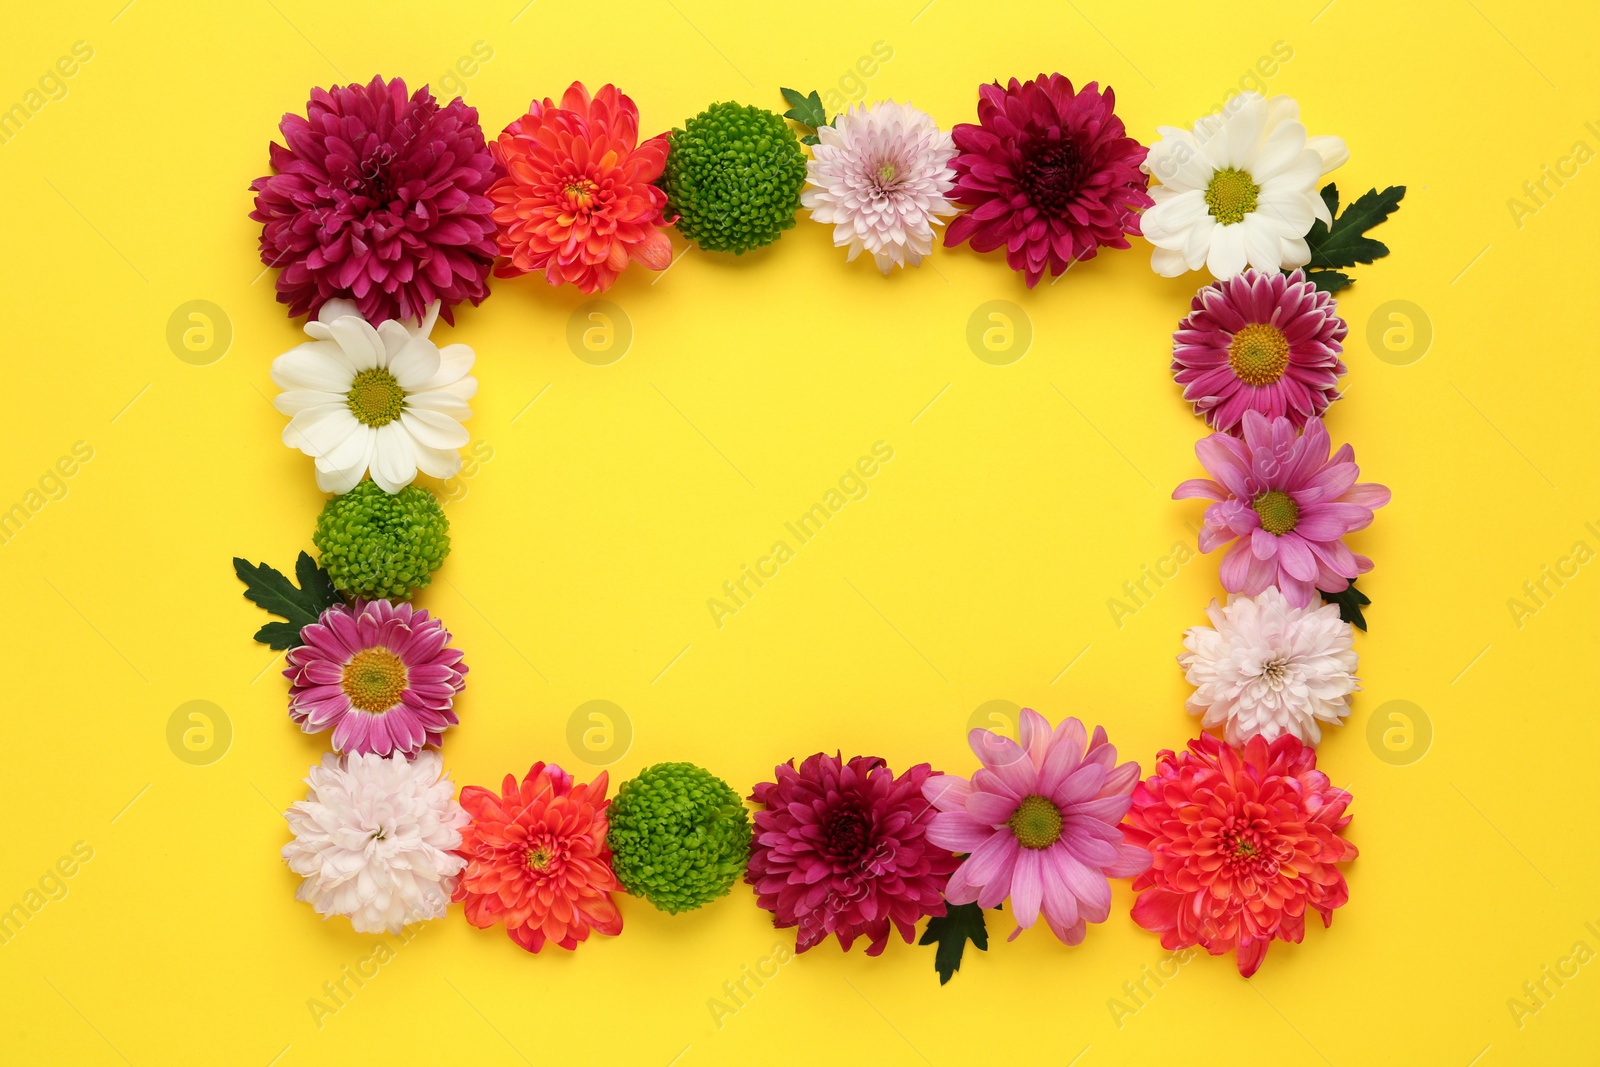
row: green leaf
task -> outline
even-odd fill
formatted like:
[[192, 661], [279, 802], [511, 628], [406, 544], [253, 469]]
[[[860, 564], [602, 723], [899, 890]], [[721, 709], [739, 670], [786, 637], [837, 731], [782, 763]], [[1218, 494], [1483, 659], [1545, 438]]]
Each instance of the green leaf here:
[[1382, 223], [1397, 209], [1407, 189], [1403, 186], [1391, 186], [1380, 192], [1375, 188], [1348, 205], [1342, 213], [1338, 212], [1338, 191], [1333, 182], [1322, 189], [1322, 197], [1333, 218], [1331, 227], [1315, 221], [1305, 237], [1311, 252], [1310, 268], [1340, 268], [1371, 262], [1390, 253], [1388, 247], [1376, 239], [1365, 236], [1367, 231]]
[[968, 940], [979, 950], [987, 950], [987, 932], [982, 910], [977, 903], [948, 904], [945, 916], [930, 918], [918, 945], [936, 944], [935, 967], [939, 974], [941, 985], [946, 984], [959, 968]]
[[280, 651], [301, 645], [300, 630], [316, 620], [323, 610], [340, 600], [328, 576], [305, 552], [301, 552], [295, 566], [298, 587], [280, 572], [264, 563], [255, 565], [237, 556], [233, 561], [236, 574], [245, 585], [244, 597], [271, 613], [287, 621], [264, 624], [255, 635], [256, 640]]
[[1318, 290], [1329, 293], [1335, 293], [1353, 284], [1354, 279], [1343, 271], [1331, 270], [1314, 270], [1306, 273], [1306, 277], [1314, 286]]
[[1368, 628], [1361, 608], [1372, 603], [1364, 593], [1356, 589], [1353, 579], [1344, 591], [1334, 593], [1318, 590], [1325, 602], [1337, 605], [1342, 620], [1365, 632]]
[[[818, 92], [813, 89], [808, 96], [790, 88], [781, 88], [781, 92], [787, 102], [791, 105], [791, 109], [785, 112], [783, 117], [814, 130], [830, 124]], [[813, 144], [818, 143], [814, 134], [804, 139], [804, 143]]]

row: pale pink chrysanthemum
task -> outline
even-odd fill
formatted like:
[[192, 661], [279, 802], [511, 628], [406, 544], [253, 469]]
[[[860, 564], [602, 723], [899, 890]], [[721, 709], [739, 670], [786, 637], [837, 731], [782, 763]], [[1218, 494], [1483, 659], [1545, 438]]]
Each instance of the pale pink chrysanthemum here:
[[1275, 584], [1294, 607], [1307, 607], [1319, 590], [1333, 594], [1347, 589], [1351, 580], [1373, 569], [1371, 559], [1352, 553], [1342, 538], [1371, 524], [1374, 510], [1390, 502], [1390, 490], [1379, 483], [1356, 483], [1359, 471], [1348, 443], [1330, 457], [1330, 440], [1320, 418], [1310, 418], [1300, 433], [1285, 416], [1270, 420], [1254, 410], [1244, 413], [1242, 439], [1221, 432], [1196, 442], [1196, 454], [1212, 478], [1187, 480], [1174, 490], [1173, 499], [1204, 498], [1216, 501], [1206, 509], [1198, 544], [1203, 553], [1232, 542], [1219, 570], [1225, 590], [1254, 595]]
[[1272, 586], [1253, 597], [1233, 595], [1225, 607], [1213, 599], [1207, 613], [1212, 625], [1192, 627], [1184, 635], [1185, 652], [1177, 658], [1188, 682], [1198, 687], [1186, 703], [1186, 710], [1201, 715], [1203, 728], [1223, 727], [1226, 742], [1237, 747], [1258, 735], [1270, 742], [1286, 732], [1313, 746], [1321, 740], [1320, 723], [1339, 725], [1350, 713], [1349, 696], [1360, 690], [1351, 624], [1340, 619], [1338, 606], [1326, 603], [1304, 609], [1289, 604], [1280, 590]]
[[1320, 416], [1338, 395], [1338, 380], [1346, 371], [1339, 357], [1348, 326], [1337, 314], [1332, 296], [1318, 290], [1298, 269], [1292, 274], [1246, 270], [1226, 280], [1216, 281], [1199, 290], [1174, 336], [1173, 372], [1184, 396], [1213, 429], [1238, 435], [1245, 411], [1254, 410], [1268, 417], [1287, 416], [1298, 428], [1310, 417]]
[[332, 746], [339, 752], [413, 755], [426, 745], [440, 745], [443, 731], [459, 722], [451, 704], [464, 687], [465, 667], [460, 650], [447, 647], [452, 636], [437, 619], [409, 604], [376, 600], [352, 605], [336, 604], [323, 611], [317, 622], [301, 628], [302, 645], [288, 651], [285, 675], [290, 681], [290, 716], [307, 734], [333, 728]]
[[1151, 864], [1146, 849], [1126, 842], [1119, 824], [1128, 810], [1139, 773], [1137, 762], [1116, 763], [1116, 750], [1099, 726], [1090, 739], [1078, 718], [1067, 718], [1055, 729], [1037, 712], [1025, 708], [1021, 714], [1021, 744], [982, 728], [971, 731], [968, 741], [983, 765], [969, 780], [945, 774], [926, 781], [922, 793], [939, 810], [927, 832], [929, 842], [969, 856], [949, 879], [945, 899], [954, 905], [975, 902], [984, 908], [996, 907], [1009, 896], [1018, 926], [1011, 938], [1034, 924], [1041, 914], [1057, 937], [1071, 946], [1082, 942], [1088, 922], [1102, 923], [1110, 913], [1111, 891], [1108, 878], [1137, 875]]
[[941, 130], [930, 116], [916, 108], [891, 101], [853, 107], [837, 116], [833, 125], [819, 128], [801, 200], [816, 222], [834, 225], [834, 246], [848, 248], [847, 261], [852, 261], [864, 250], [871, 253], [879, 269], [887, 275], [894, 266], [917, 266], [931, 251], [934, 238], [933, 227], [957, 212], [948, 197], [956, 177], [951, 161], [957, 153], [950, 133]]

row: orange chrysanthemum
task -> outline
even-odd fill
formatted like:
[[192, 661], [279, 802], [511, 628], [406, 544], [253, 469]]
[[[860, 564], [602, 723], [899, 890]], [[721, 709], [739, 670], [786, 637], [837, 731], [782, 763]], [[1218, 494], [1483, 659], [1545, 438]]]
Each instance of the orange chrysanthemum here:
[[551, 99], [531, 103], [529, 113], [509, 125], [490, 149], [504, 174], [489, 188], [500, 253], [507, 259], [495, 269], [501, 277], [542, 271], [552, 286], [572, 282], [584, 293], [604, 291], [633, 260], [659, 271], [671, 263], [671, 245], [663, 228], [666, 194], [652, 183], [661, 176], [669, 150], [664, 133], [638, 144], [639, 111], [631, 99], [608, 83], [592, 98], [581, 82], [574, 82], [557, 106]]
[[500, 796], [478, 785], [464, 787], [459, 802], [473, 820], [463, 831], [459, 853], [467, 862], [452, 900], [463, 903], [467, 920], [481, 929], [503, 922], [512, 941], [530, 952], [538, 952], [549, 941], [571, 951], [594, 930], [611, 936], [620, 932], [623, 922], [611, 894], [619, 888], [610, 864], [605, 771], [588, 785], [577, 785], [559, 766], [535, 763], [519, 785], [514, 775], [506, 775]]

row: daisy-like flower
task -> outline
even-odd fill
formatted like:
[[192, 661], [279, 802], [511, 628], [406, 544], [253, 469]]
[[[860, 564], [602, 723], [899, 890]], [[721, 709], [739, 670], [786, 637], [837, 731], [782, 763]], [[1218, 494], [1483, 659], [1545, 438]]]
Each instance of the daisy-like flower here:
[[1253, 597], [1232, 596], [1225, 608], [1213, 600], [1206, 612], [1213, 626], [1189, 628], [1184, 637], [1185, 652], [1177, 658], [1188, 682], [1198, 687], [1185, 706], [1192, 713], [1201, 714], [1203, 728], [1223, 727], [1226, 742], [1238, 747], [1258, 735], [1270, 742], [1287, 733], [1312, 746], [1321, 741], [1319, 722], [1338, 725], [1349, 715], [1349, 696], [1360, 689], [1351, 625], [1341, 620], [1336, 605], [1301, 608], [1289, 604], [1280, 590], [1272, 586]]
[[277, 280], [278, 300], [289, 305], [291, 315], [315, 314], [331, 298], [351, 299], [368, 322], [422, 318], [433, 304], [442, 304], [445, 322], [452, 322], [450, 307], [465, 299], [476, 305], [488, 295], [488, 277], [495, 258], [494, 226], [487, 191], [495, 168], [474, 110], [458, 98], [441, 107], [425, 87], [408, 96], [404, 80], [375, 77], [371, 83], [313, 90], [305, 116], [285, 115], [280, 126], [286, 146], [270, 145], [273, 174], [254, 180], [255, 208], [250, 217], [263, 224], [259, 253], [266, 266], [282, 268]]
[[430, 305], [420, 324], [407, 324], [390, 318], [374, 328], [348, 301], [329, 300], [303, 329], [313, 339], [276, 358], [270, 371], [274, 382], [284, 390], [273, 402], [279, 412], [292, 417], [283, 432], [283, 443], [314, 458], [318, 488], [330, 493], [347, 493], [370, 471], [373, 480], [388, 493], [399, 493], [421, 472], [438, 479], [454, 476], [461, 468], [460, 448], [469, 438], [461, 423], [472, 414], [467, 402], [477, 391], [477, 380], [469, 374], [475, 358], [471, 348], [460, 343], [437, 347], [429, 338], [439, 312], [438, 302]]
[[307, 734], [333, 729], [332, 746], [338, 752], [413, 755], [426, 745], [440, 745], [443, 731], [459, 721], [452, 707], [454, 697], [463, 690], [466, 671], [461, 651], [447, 647], [451, 636], [437, 619], [409, 604], [378, 600], [350, 605], [336, 604], [324, 610], [318, 621], [301, 629], [303, 644], [288, 651], [284, 673], [290, 682], [289, 715]]
[[456, 853], [468, 816], [453, 798], [454, 789], [437, 752], [423, 752], [415, 760], [356, 753], [342, 757], [329, 754], [309, 770], [307, 799], [294, 804], [285, 815], [295, 838], [281, 850], [285, 861], [303, 880], [295, 896], [325, 917], [346, 915], [357, 933], [399, 932], [408, 923], [443, 917], [465, 862]]
[[1154, 775], [1138, 785], [1124, 830], [1154, 858], [1149, 870], [1135, 878], [1132, 887], [1138, 895], [1131, 916], [1145, 929], [1160, 933], [1163, 947], [1173, 951], [1200, 944], [1213, 956], [1236, 950], [1237, 969], [1246, 978], [1256, 973], [1273, 939], [1300, 943], [1308, 911], [1315, 911], [1330, 926], [1333, 911], [1348, 901], [1348, 886], [1336, 865], [1356, 858], [1357, 848], [1339, 834], [1351, 819], [1344, 813], [1352, 797], [1316, 769], [1315, 750], [1288, 733], [1270, 743], [1258, 735], [1239, 751], [1204, 733], [1182, 753], [1160, 752]]
[[1144, 235], [1154, 246], [1151, 266], [1160, 275], [1172, 278], [1205, 265], [1216, 278], [1227, 279], [1249, 266], [1264, 272], [1305, 265], [1311, 257], [1305, 236], [1316, 219], [1332, 224], [1328, 209], [1318, 193], [1318, 179], [1343, 163], [1350, 155], [1342, 139], [1331, 136], [1310, 137], [1300, 121], [1298, 104], [1286, 95], [1266, 99], [1251, 91], [1235, 96], [1221, 114], [1200, 118], [1191, 130], [1160, 126], [1161, 139], [1151, 145], [1142, 168], [1161, 183], [1149, 190], [1155, 204], [1140, 219]]
[[535, 763], [519, 785], [515, 775], [505, 775], [500, 795], [484, 787], [466, 786], [459, 800], [473, 820], [464, 832], [460, 852], [467, 862], [453, 899], [463, 903], [467, 920], [480, 929], [503, 923], [512, 942], [535, 954], [549, 942], [571, 951], [593, 931], [614, 936], [622, 930], [622, 918], [611, 895], [619, 889], [610, 865], [605, 771], [588, 785], [578, 785], [559, 766]]
[[665, 192], [653, 184], [662, 174], [669, 151], [665, 134], [639, 142], [639, 112], [633, 101], [608, 83], [592, 97], [580, 81], [572, 83], [558, 105], [550, 99], [531, 103], [528, 114], [511, 123], [490, 147], [503, 173], [488, 190], [498, 231], [499, 250], [506, 260], [495, 272], [502, 277], [541, 271], [552, 286], [573, 283], [585, 294], [606, 290], [632, 261], [660, 271], [672, 263], [671, 245], [664, 229]]
[[1217, 501], [1207, 508], [1198, 542], [1203, 553], [1231, 543], [1220, 567], [1220, 580], [1227, 591], [1254, 595], [1274, 585], [1281, 589], [1289, 603], [1301, 609], [1311, 604], [1318, 591], [1341, 593], [1353, 578], [1372, 570], [1372, 560], [1352, 553], [1342, 538], [1371, 524], [1374, 510], [1390, 502], [1390, 490], [1378, 483], [1356, 483], [1359, 471], [1348, 443], [1330, 457], [1330, 439], [1319, 418], [1309, 418], [1300, 433], [1286, 416], [1270, 420], [1252, 409], [1244, 414], [1242, 439], [1221, 432], [1196, 442], [1196, 454], [1212, 478], [1187, 480], [1174, 490], [1173, 499], [1202, 498]]
[[754, 838], [745, 880], [756, 890], [759, 906], [773, 913], [777, 929], [797, 927], [797, 952], [804, 952], [834, 935], [847, 951], [859, 935], [868, 938], [867, 955], [877, 956], [884, 950], [893, 928], [910, 944], [921, 917], [945, 914], [943, 893], [948, 877], [960, 863], [949, 850], [930, 843], [926, 834], [934, 817], [921, 792], [932, 771], [928, 764], [917, 765], [898, 777], [878, 757], [854, 757], [848, 762], [818, 752], [795, 768], [792, 761], [775, 768], [776, 781], [755, 785], [751, 800], [765, 807], [754, 814]]
[[917, 266], [932, 250], [935, 226], [957, 211], [948, 198], [956, 174], [950, 164], [957, 151], [950, 134], [940, 129], [931, 117], [916, 108], [890, 101], [856, 106], [838, 115], [834, 123], [819, 128], [801, 199], [817, 223], [832, 224], [835, 247], [848, 247], [847, 262], [867, 250], [882, 273], [888, 274], [894, 266]]
[[1214, 430], [1238, 434], [1245, 411], [1253, 410], [1268, 417], [1287, 416], [1298, 428], [1310, 417], [1320, 416], [1338, 395], [1337, 382], [1347, 369], [1339, 358], [1347, 328], [1329, 294], [1318, 290], [1298, 269], [1290, 276], [1246, 270], [1229, 279], [1210, 283], [1198, 292], [1174, 336], [1173, 371], [1185, 397]]
[[1127, 234], [1140, 234], [1139, 210], [1151, 205], [1146, 176], [1139, 170], [1147, 149], [1127, 135], [1122, 120], [1114, 114], [1115, 93], [1092, 82], [1076, 91], [1064, 75], [1042, 75], [1025, 83], [1013, 78], [1004, 89], [997, 83], [980, 87], [977, 123], [954, 126], [956, 184], [954, 200], [973, 209], [951, 221], [944, 238], [948, 247], [968, 241], [977, 252], [1005, 247], [1007, 264], [1024, 275], [1032, 288], [1047, 270], [1058, 276], [1074, 262], [1094, 257], [1100, 247], [1128, 248]]
[[922, 787], [925, 798], [938, 809], [927, 835], [930, 842], [955, 852], [970, 854], [950, 878], [945, 897], [952, 905], [976, 902], [983, 908], [994, 908], [1009, 896], [1018, 926], [1011, 937], [1034, 925], [1041, 913], [1057, 938], [1072, 946], [1082, 942], [1088, 922], [1102, 923], [1109, 914], [1111, 891], [1108, 878], [1136, 875], [1151, 864], [1145, 848], [1126, 842], [1119, 824], [1128, 809], [1140, 769], [1135, 762], [1116, 764], [1116, 750], [1099, 726], [1089, 738], [1081, 721], [1068, 717], [1055, 729], [1034, 710], [1021, 712], [1021, 744], [984, 729], [973, 729], [968, 741], [983, 765], [969, 780], [949, 775], [934, 776]]

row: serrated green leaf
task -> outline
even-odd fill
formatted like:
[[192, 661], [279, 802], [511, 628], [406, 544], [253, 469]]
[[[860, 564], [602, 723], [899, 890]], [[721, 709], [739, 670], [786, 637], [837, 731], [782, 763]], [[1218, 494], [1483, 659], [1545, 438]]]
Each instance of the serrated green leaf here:
[[1361, 608], [1371, 603], [1370, 599], [1363, 593], [1357, 589], [1353, 580], [1345, 590], [1335, 593], [1318, 590], [1325, 602], [1336, 605], [1339, 609], [1340, 619], [1365, 632], [1368, 628]]
[[940, 977], [940, 985], [946, 984], [959, 968], [968, 940], [979, 950], [987, 950], [987, 931], [982, 909], [977, 903], [947, 904], [945, 916], [931, 917], [918, 945], [937, 944], [934, 963]]
[[[781, 92], [792, 108], [784, 113], [784, 117], [815, 130], [830, 124], [818, 92], [814, 90], [808, 95], [803, 95], [796, 90], [782, 87]], [[817, 143], [813, 140], [807, 143]]]
[[1311, 252], [1310, 268], [1340, 268], [1373, 261], [1388, 254], [1389, 250], [1382, 242], [1365, 236], [1366, 232], [1384, 222], [1397, 208], [1406, 191], [1405, 186], [1391, 186], [1380, 192], [1375, 189], [1359, 197], [1340, 213], [1336, 213], [1338, 198], [1336, 186], [1332, 182], [1322, 190], [1323, 198], [1333, 216], [1332, 226], [1326, 226], [1319, 221], [1314, 224], [1305, 237]]
[[1306, 276], [1307, 280], [1311, 281], [1316, 289], [1331, 294], [1353, 285], [1354, 278], [1338, 270], [1316, 270], [1307, 272]]
[[244, 596], [270, 613], [282, 617], [286, 622], [264, 624], [255, 636], [255, 640], [280, 650], [301, 645], [300, 630], [316, 620], [324, 610], [339, 599], [326, 572], [319, 568], [307, 553], [301, 552], [296, 562], [296, 574], [300, 583], [298, 587], [283, 574], [266, 564], [252, 564], [246, 559], [235, 557], [233, 561], [236, 574], [245, 585]]

